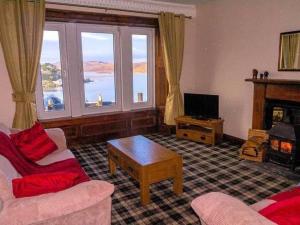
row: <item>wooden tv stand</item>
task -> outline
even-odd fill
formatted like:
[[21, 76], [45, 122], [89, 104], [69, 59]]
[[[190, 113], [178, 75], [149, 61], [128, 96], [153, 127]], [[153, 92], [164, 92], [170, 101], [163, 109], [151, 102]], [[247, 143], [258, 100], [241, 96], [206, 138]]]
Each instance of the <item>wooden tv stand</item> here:
[[223, 124], [224, 120], [220, 119], [201, 120], [195, 119], [189, 116], [182, 116], [175, 119], [176, 123], [176, 137], [190, 140], [207, 144], [215, 145], [217, 143], [221, 142], [223, 137]]

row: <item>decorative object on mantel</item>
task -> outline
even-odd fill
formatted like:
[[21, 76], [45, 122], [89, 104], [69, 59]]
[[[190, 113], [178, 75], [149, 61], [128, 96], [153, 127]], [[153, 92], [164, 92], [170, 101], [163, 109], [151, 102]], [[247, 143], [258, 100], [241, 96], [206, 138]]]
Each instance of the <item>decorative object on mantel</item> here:
[[264, 74], [262, 73], [260, 73], [260, 79], [263, 79], [264, 78]]
[[253, 79], [257, 79], [258, 71], [257, 69], [253, 69], [252, 71], [253, 77]]
[[248, 138], [248, 139], [242, 146], [240, 150], [240, 159], [244, 159], [252, 161], [261, 162], [263, 162], [265, 158], [269, 136], [265, 130], [251, 129], [249, 129]]
[[270, 72], [266, 71], [264, 73], [264, 79], [268, 79], [269, 73]]

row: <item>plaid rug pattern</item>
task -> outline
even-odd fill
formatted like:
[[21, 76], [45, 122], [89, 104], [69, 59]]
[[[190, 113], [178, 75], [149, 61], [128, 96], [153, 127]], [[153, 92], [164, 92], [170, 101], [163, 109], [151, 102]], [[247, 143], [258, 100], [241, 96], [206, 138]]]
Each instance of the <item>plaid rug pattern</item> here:
[[210, 146], [185, 140], [177, 140], [175, 136], [166, 136], [159, 134], [153, 134], [146, 137], [182, 155], [183, 159], [183, 169], [184, 185], [183, 194], [179, 196], [175, 195], [172, 190], [172, 181], [165, 181], [151, 185], [151, 203], [143, 207], [140, 203], [139, 186], [137, 182], [119, 168], [114, 176], [110, 175], [108, 167], [106, 143], [100, 143], [75, 146], [71, 149], [74, 154], [84, 169], [92, 179], [98, 179], [107, 181], [115, 185], [115, 191], [112, 197], [112, 224], [154, 224], [158, 225], [183, 224], [200, 224], [199, 219], [190, 206], [190, 202], [196, 197], [205, 193], [213, 191], [223, 192], [236, 197], [249, 204], [251, 204], [296, 184], [296, 181], [257, 170], [254, 165], [253, 167], [246, 166], [238, 160], [238, 146], [232, 145], [226, 142], [216, 146]]

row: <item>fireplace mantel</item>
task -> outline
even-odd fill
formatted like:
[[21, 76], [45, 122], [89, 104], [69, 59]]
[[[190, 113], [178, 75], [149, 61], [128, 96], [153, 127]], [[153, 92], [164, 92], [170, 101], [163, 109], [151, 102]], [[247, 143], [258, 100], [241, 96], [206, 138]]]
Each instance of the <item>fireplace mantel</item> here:
[[246, 79], [245, 81], [254, 83], [253, 107], [252, 128], [255, 129], [263, 129], [264, 127], [265, 104], [267, 99], [278, 100], [282, 100], [296, 102], [300, 103], [300, 80], [296, 80], [274, 79]]
[[300, 85], [300, 80], [296, 80], [280, 79], [245, 79], [245, 81], [250, 82], [264, 84], [269, 84], [286, 85]]

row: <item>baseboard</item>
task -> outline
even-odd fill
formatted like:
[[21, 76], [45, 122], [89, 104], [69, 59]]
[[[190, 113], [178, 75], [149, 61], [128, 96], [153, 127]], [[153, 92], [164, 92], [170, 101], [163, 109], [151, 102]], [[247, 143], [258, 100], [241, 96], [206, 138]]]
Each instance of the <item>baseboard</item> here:
[[245, 140], [237, 137], [226, 134], [223, 134], [223, 140], [226, 141], [231, 142], [233, 144], [239, 145], [243, 145], [245, 142]]

